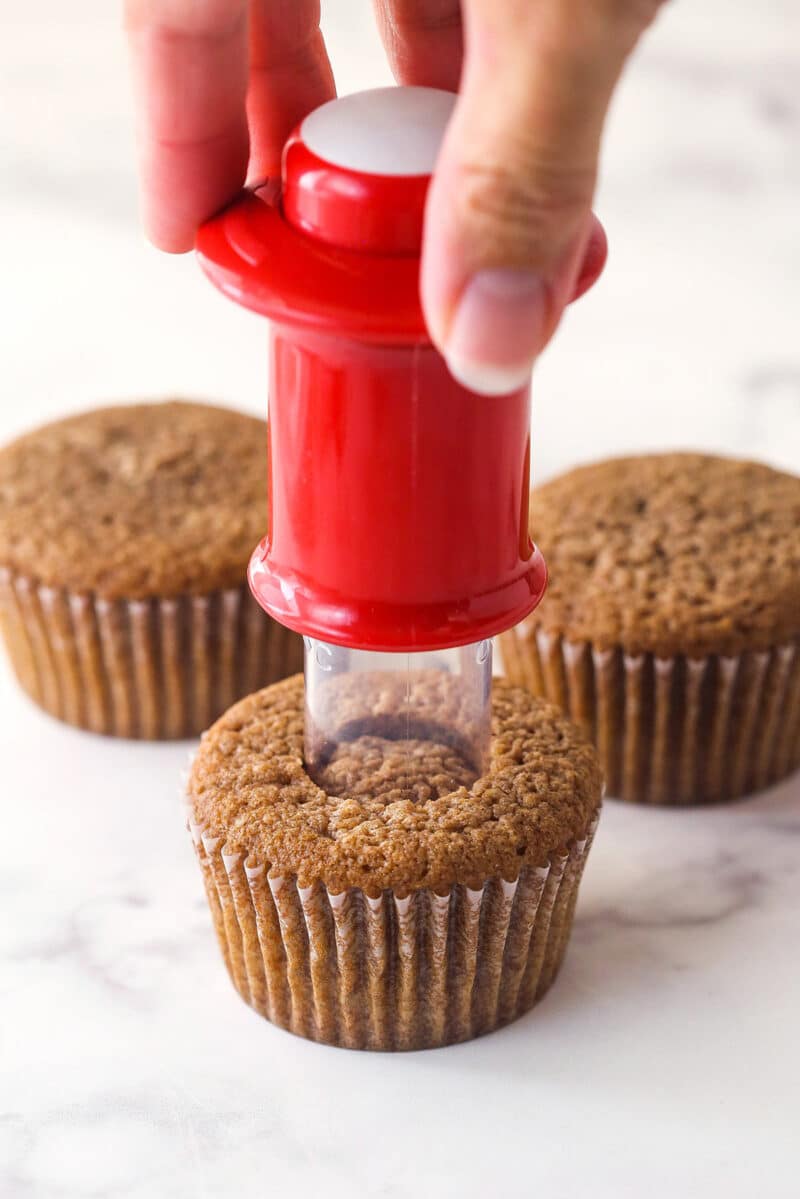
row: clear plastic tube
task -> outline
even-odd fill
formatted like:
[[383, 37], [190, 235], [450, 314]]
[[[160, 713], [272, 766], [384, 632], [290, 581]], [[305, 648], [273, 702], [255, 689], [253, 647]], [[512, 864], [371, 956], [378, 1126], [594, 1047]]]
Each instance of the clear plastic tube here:
[[340, 647], [305, 637], [305, 758], [307, 770], [319, 785], [332, 794], [382, 794], [385, 798], [418, 800], [470, 785], [487, 770], [491, 730], [492, 645], [489, 640], [457, 648], [416, 653], [381, 653]]

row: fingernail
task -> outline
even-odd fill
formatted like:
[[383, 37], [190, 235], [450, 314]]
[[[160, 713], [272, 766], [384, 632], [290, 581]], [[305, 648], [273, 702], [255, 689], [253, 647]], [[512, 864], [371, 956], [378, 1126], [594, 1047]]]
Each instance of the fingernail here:
[[481, 394], [506, 394], [527, 384], [536, 355], [542, 346], [546, 314], [546, 290], [540, 276], [526, 270], [492, 269], [478, 272], [465, 287], [453, 317], [445, 340], [444, 355], [451, 373], [462, 386]]

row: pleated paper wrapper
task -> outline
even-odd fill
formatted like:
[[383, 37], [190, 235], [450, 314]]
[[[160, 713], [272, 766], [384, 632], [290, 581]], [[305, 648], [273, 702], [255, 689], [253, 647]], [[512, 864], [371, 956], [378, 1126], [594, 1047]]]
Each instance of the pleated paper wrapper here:
[[244, 587], [205, 594], [151, 599], [111, 600], [38, 585], [0, 569], [0, 612], [6, 648], [21, 686], [40, 707], [65, 722], [97, 733], [140, 739], [173, 739], [197, 736], [240, 697], [302, 669], [302, 640], [266, 616]]
[[625, 655], [621, 649], [601, 650], [529, 627], [524, 623], [499, 637], [506, 678], [557, 704], [595, 740], [605, 775], [607, 795], [629, 801], [657, 805], [693, 805], [736, 799], [779, 781], [800, 766], [800, 641], [779, 645], [769, 651], [727, 656], [657, 658], [653, 654]]
[[219, 838], [210, 837], [189, 818], [189, 823], [221, 951], [233, 984], [246, 1003], [277, 1026], [312, 1040], [354, 1049], [411, 1050], [442, 1046], [488, 1033], [526, 1012], [545, 994], [559, 971], [569, 938], [580, 881], [597, 820], [583, 837], [558, 852], [542, 868], [524, 868], [515, 881], [490, 878], [478, 890], [457, 884], [442, 894], [426, 889], [402, 895], [386, 890], [374, 897], [354, 888], [334, 895], [320, 883], [305, 887], [238, 853], [229, 854]]

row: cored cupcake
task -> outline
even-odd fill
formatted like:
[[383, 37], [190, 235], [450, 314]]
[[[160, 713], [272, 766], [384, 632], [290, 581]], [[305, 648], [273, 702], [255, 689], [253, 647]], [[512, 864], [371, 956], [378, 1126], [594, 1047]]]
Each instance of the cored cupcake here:
[[565, 955], [582, 872], [601, 803], [601, 775], [596, 755], [588, 740], [553, 707], [498, 679], [493, 692], [493, 732], [489, 767], [476, 781], [458, 747], [435, 725], [417, 724], [406, 741], [391, 741], [389, 725], [382, 721], [373, 733], [351, 726], [340, 731], [332, 759], [315, 783], [303, 760], [304, 700], [301, 676], [268, 687], [236, 704], [204, 737], [188, 783], [189, 821], [223, 958], [236, 988], [248, 1004], [275, 1024], [312, 1039], [351, 1048], [394, 1050], [440, 1046], [486, 1033], [526, 1012], [549, 988]]
[[20, 684], [39, 705], [58, 718], [95, 732], [150, 739], [197, 735], [242, 694], [298, 669], [302, 662], [302, 641], [265, 616], [250, 596], [244, 581], [249, 555], [265, 529], [266, 426], [264, 422], [221, 407], [172, 401], [97, 409], [51, 424], [25, 435], [0, 451], [0, 610], [6, 647]]
[[690, 452], [615, 459], [572, 470], [533, 491], [531, 531], [549, 566], [549, 586], [544, 600], [528, 619], [499, 638], [506, 676], [558, 704], [592, 736], [598, 747], [610, 796], [656, 804], [697, 804], [736, 798], [781, 779], [800, 765], [800, 478], [759, 464]]

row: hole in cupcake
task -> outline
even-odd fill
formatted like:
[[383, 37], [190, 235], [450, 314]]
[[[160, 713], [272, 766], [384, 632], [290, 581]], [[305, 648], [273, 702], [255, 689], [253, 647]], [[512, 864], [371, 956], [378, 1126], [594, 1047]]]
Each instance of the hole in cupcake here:
[[306, 646], [306, 722], [304, 743], [306, 768], [315, 782], [331, 796], [378, 800], [383, 805], [405, 802], [423, 803], [471, 786], [485, 771], [488, 757], [491, 656], [484, 647], [470, 646], [433, 655], [388, 654], [377, 655], [309, 642]]
[[384, 714], [373, 718], [365, 717], [347, 722], [317, 744], [306, 766], [315, 781], [328, 795], [379, 798], [387, 804], [404, 800], [417, 803], [449, 794], [461, 787], [469, 788], [480, 775], [467, 748], [453, 729], [443, 725]]

